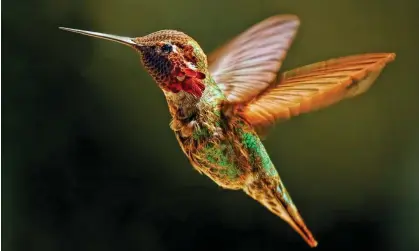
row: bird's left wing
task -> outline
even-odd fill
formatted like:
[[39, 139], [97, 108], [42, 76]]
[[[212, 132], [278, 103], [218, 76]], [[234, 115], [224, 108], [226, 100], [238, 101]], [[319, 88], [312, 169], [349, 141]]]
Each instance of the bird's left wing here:
[[394, 60], [396, 54], [392, 53], [370, 53], [333, 59], [305, 66], [283, 73], [279, 81], [276, 85], [266, 89], [251, 101], [239, 108], [238, 113], [250, 123], [257, 128], [262, 128], [270, 125], [279, 120], [285, 120], [295, 116], [328, 106], [343, 99], [353, 97], [363, 93], [371, 86], [379, 75], [386, 64]]
[[299, 26], [299, 18], [293, 15], [278, 15], [266, 19], [248, 29], [223, 46], [212, 53], [208, 57], [209, 72], [224, 93], [229, 103], [242, 103], [250, 100], [271, 84], [276, 79], [279, 69]]

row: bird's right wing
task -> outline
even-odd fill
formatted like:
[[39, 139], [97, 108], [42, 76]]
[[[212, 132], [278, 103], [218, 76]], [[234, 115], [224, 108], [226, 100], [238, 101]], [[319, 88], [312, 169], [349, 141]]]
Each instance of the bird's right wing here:
[[239, 114], [255, 127], [259, 128], [268, 126], [279, 120], [284, 120], [292, 117], [328, 106], [343, 99], [353, 97], [363, 93], [371, 86], [379, 75], [386, 64], [394, 60], [396, 54], [392, 53], [370, 53], [333, 59], [305, 66], [283, 73], [278, 83], [262, 92], [254, 99], [240, 108]]

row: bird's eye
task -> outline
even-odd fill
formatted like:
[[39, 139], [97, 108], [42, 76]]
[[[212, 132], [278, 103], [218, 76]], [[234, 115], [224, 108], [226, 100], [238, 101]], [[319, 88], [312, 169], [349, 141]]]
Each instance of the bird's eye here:
[[171, 44], [164, 44], [161, 48], [162, 52], [167, 53], [168, 53], [172, 52], [173, 48]]

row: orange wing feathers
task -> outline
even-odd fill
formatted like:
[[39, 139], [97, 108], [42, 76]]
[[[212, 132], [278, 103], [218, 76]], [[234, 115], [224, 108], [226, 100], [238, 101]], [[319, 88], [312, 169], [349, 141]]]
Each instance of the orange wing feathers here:
[[278, 84], [265, 90], [241, 109], [240, 114], [254, 126], [263, 126], [271, 124], [277, 120], [282, 119], [288, 119], [293, 116], [319, 109], [330, 105], [343, 99], [356, 96], [366, 91], [374, 82], [379, 75], [386, 64], [394, 60], [396, 54], [392, 53], [373, 53], [367, 54], [343, 57], [313, 64], [302, 67], [283, 73], [280, 78]]

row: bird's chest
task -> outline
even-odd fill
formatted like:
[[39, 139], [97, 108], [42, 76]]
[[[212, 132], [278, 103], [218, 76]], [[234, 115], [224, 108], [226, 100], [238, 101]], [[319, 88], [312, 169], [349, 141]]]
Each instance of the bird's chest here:
[[179, 91], [181, 92], [175, 94], [170, 92], [164, 92], [169, 106], [169, 110], [175, 122], [183, 122], [183, 124], [193, 116], [197, 111], [197, 107], [198, 99], [192, 95], [183, 91]]

